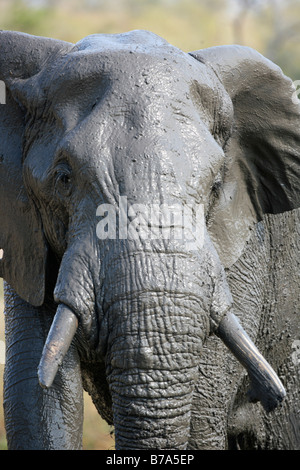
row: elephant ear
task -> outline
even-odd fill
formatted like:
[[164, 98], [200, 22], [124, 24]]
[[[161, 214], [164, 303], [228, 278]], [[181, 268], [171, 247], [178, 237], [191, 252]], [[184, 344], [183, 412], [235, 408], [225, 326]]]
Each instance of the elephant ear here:
[[226, 159], [226, 166], [223, 183], [219, 195], [209, 214], [209, 231], [224, 265], [229, 268], [240, 256], [254, 224], [261, 220], [266, 213], [275, 214], [296, 209], [300, 204], [299, 178], [300, 174], [300, 103], [296, 95], [292, 81], [284, 75], [280, 68], [251, 48], [240, 46], [219, 46], [200, 51], [192, 52], [191, 55], [212, 68], [231, 99], [233, 106], [233, 122], [231, 135], [224, 148]]
[[45, 288], [45, 275], [47, 248], [39, 215], [33, 203], [28, 196], [23, 182], [22, 167], [24, 124], [30, 103], [27, 102], [26, 83], [27, 79], [38, 73], [48, 60], [63, 49], [64, 42], [49, 39], [36, 37], [16, 32], [0, 31], [0, 82], [5, 85], [5, 92], [2, 96], [0, 107], [0, 248], [4, 253], [0, 263], [0, 275], [11, 285], [21, 298], [35, 306], [40, 306], [44, 302]]

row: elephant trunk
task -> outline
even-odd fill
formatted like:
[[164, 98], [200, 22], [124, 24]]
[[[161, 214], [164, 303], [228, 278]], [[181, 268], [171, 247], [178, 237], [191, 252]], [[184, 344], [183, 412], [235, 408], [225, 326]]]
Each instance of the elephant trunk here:
[[104, 287], [105, 313], [102, 328], [106, 330], [105, 346], [107, 379], [112, 397], [116, 444], [117, 449], [185, 449], [189, 438], [190, 418], [193, 390], [198, 370], [199, 359], [204, 341], [210, 331], [210, 308], [214, 303], [212, 292], [221, 292], [221, 288], [217, 289], [216, 284], [221, 282], [208, 267], [208, 263], [199, 263], [198, 255], [188, 253], [164, 252], [154, 252], [123, 251], [124, 262], [110, 258]]
[[195, 304], [190, 303], [180, 296], [171, 296], [156, 292], [151, 293], [151, 305], [146, 301], [144, 293], [138, 292], [129, 304], [124, 300], [111, 307], [109, 313], [110, 317], [116, 319], [114, 310], [119, 312], [121, 319], [109, 336], [106, 359], [107, 367], [107, 378], [112, 397], [116, 444], [117, 449], [185, 449], [188, 441], [190, 420], [190, 408], [192, 401], [193, 388], [197, 373], [197, 366], [207, 325], [204, 318], [195, 318]]
[[109, 376], [110, 387], [112, 395], [116, 445], [117, 450], [164, 449], [175, 449], [182, 450], [186, 449], [189, 437], [190, 421], [190, 416], [193, 388], [191, 384], [194, 371], [186, 369], [179, 371], [156, 371], [151, 373], [144, 370], [128, 371], [114, 371], [113, 375]]

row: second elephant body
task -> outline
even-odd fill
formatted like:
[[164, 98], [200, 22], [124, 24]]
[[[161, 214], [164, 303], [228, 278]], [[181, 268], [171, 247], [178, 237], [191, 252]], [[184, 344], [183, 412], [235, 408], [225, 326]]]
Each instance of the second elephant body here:
[[[300, 334], [299, 314], [300, 294], [299, 286], [300, 282], [299, 246], [300, 234], [300, 211], [298, 209], [284, 214], [268, 215], [257, 225], [241, 257], [226, 273], [234, 300], [235, 309], [243, 325], [270, 363], [275, 365], [280, 377], [287, 386], [287, 397], [284, 404], [272, 413], [266, 413], [262, 408], [248, 402], [247, 397], [248, 380], [242, 368], [222, 344], [214, 336], [210, 337], [204, 347], [200, 365], [199, 384], [195, 391], [193, 416], [191, 430], [191, 449], [202, 449], [283, 450], [300, 448], [300, 399], [298, 391], [300, 387], [300, 360], [297, 351]], [[199, 440], [199, 435], [206, 435], [205, 444]]]

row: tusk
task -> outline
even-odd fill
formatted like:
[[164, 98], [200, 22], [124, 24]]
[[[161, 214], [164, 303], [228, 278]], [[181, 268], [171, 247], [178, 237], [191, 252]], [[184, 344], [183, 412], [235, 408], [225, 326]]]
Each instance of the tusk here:
[[256, 347], [247, 334], [243, 329], [235, 315], [231, 313], [227, 313], [222, 319], [218, 329], [217, 334], [231, 351], [248, 372], [251, 382], [251, 387], [248, 393], [251, 402], [260, 401], [264, 407], [266, 411], [270, 411], [277, 407], [282, 401], [286, 395], [286, 392], [283, 385], [275, 372]]
[[49, 388], [52, 384], [58, 369], [64, 358], [68, 350], [76, 332], [78, 326], [78, 322], [77, 318], [70, 308], [61, 303], [58, 307], [47, 338], [43, 351], [40, 363], [38, 369], [38, 376], [40, 385], [44, 388]]

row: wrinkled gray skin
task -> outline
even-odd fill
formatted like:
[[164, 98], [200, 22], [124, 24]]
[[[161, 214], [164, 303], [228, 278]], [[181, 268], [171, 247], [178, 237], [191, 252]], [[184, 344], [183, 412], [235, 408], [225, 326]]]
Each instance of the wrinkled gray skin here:
[[[136, 31], [124, 35], [93, 35], [75, 44], [13, 32], [0, 32], [0, 78], [6, 83], [6, 105], [1, 105], [0, 206], [0, 248], [5, 249], [0, 271], [5, 283], [7, 357], [6, 361], [4, 406], [8, 444], [11, 449], [80, 449], [82, 434], [82, 387], [90, 393], [100, 414], [115, 427], [116, 445], [119, 449], [154, 449], [299, 448], [299, 366], [292, 349], [300, 338], [296, 304], [299, 299], [299, 155], [300, 105], [292, 101], [293, 85], [275, 65], [251, 49], [237, 46], [220, 47], [186, 54], [150, 32]], [[129, 204], [204, 204], [206, 223], [204, 241], [191, 250], [184, 241], [171, 239], [99, 240], [96, 235], [96, 209], [102, 203], [118, 205], [119, 196], [127, 196]], [[282, 397], [269, 407], [265, 381], [260, 384], [250, 358], [241, 361], [246, 337], [242, 331], [241, 349], [238, 329], [230, 324], [234, 313], [277, 371], [288, 393], [282, 405], [270, 414], [259, 404], [249, 404], [246, 394], [249, 378], [229, 350], [233, 352], [246, 368], [252, 381], [251, 401], [261, 400], [267, 410], [275, 407]], [[46, 338], [58, 306], [80, 325], [52, 384], [41, 388], [37, 374]]]

